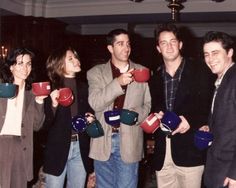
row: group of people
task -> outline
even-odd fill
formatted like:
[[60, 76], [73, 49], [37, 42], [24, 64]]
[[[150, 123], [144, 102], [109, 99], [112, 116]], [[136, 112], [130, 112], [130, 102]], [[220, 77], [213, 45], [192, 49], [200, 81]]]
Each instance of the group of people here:
[[[84, 188], [88, 180], [87, 187], [110, 188], [136, 188], [138, 184], [138, 175], [139, 163], [143, 156], [143, 131], [140, 125], [150, 113], [155, 113], [157, 117], [161, 119], [166, 111], [174, 111], [182, 121], [174, 132], [167, 136], [160, 128], [153, 134], [155, 141], [155, 148], [153, 158], [153, 166], [156, 172], [157, 188], [189, 188], [187, 187], [200, 188], [204, 185], [208, 188], [236, 188], [236, 130], [235, 126], [236, 102], [236, 68], [233, 61], [234, 49], [234, 43], [232, 37], [223, 32], [210, 31], [203, 37], [203, 51], [205, 62], [197, 62], [182, 55], [183, 42], [181, 34], [176, 26], [172, 24], [162, 24], [156, 31], [156, 49], [162, 56], [163, 63], [153, 72], [149, 82], [136, 82], [133, 77], [133, 70], [145, 67], [130, 60], [131, 47], [129, 34], [126, 30], [120, 29], [112, 30], [107, 36], [107, 48], [111, 56], [106, 63], [96, 65], [87, 72], [88, 85], [78, 80], [78, 74], [81, 70], [81, 65], [77, 52], [71, 47], [60, 48], [52, 52], [45, 63], [52, 90], [49, 96], [34, 96], [31, 91], [31, 87], [33, 72], [33, 53], [25, 48], [14, 49], [7, 58], [1, 71], [3, 81], [17, 84], [19, 89], [16, 97], [11, 99], [0, 98], [0, 188], [26, 188], [33, 175], [33, 130], [37, 130], [44, 126], [48, 130], [47, 139], [44, 155], [43, 171], [45, 175], [45, 187], [50, 188]], [[84, 115], [89, 123], [96, 119], [101, 123], [104, 135], [97, 138], [91, 138], [84, 132], [77, 132], [72, 129], [72, 117], [79, 115]], [[138, 119], [135, 125], [129, 126], [123, 123], [112, 127], [104, 120], [104, 112], [111, 110], [120, 110], [127, 109], [138, 113]], [[194, 145], [194, 134], [196, 130], [210, 131], [215, 136], [212, 144], [208, 150], [198, 150]], [[68, 87], [73, 91], [74, 101], [69, 107], [61, 106], [58, 102], [59, 92], [62, 87]]]

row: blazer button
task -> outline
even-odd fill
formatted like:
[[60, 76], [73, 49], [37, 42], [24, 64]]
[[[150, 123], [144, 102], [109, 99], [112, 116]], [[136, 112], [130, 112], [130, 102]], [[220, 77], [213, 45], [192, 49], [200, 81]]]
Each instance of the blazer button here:
[[24, 147], [23, 150], [26, 151], [26, 147]]
[[21, 125], [22, 129], [24, 126], [23, 122]]
[[22, 138], [25, 139], [27, 137], [24, 135], [22, 135]]

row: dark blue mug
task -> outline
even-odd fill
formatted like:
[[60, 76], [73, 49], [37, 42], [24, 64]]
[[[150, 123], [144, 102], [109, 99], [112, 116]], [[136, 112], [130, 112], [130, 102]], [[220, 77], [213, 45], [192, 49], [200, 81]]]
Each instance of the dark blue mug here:
[[181, 122], [181, 120], [179, 116], [173, 112], [169, 111], [166, 111], [163, 116], [161, 120], [161, 124], [160, 126], [161, 130], [165, 132], [166, 134], [170, 134], [178, 127]]
[[72, 127], [74, 131], [78, 132], [82, 132], [86, 129], [87, 125], [87, 121], [85, 116], [81, 115], [75, 115], [77, 116], [72, 117]]
[[108, 110], [110, 111], [105, 111], [104, 114], [104, 116], [106, 123], [112, 126], [116, 126], [120, 125], [120, 110]]
[[212, 133], [203, 131], [197, 130], [194, 135], [194, 143], [196, 147], [200, 150], [203, 150], [209, 147], [212, 143], [213, 139], [213, 135]]

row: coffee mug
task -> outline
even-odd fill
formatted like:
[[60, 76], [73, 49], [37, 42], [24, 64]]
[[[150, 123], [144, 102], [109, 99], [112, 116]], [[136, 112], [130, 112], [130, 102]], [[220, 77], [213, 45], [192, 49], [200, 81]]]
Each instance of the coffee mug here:
[[120, 110], [111, 110], [104, 112], [104, 116], [106, 123], [112, 126], [116, 126], [120, 125]]
[[66, 107], [71, 105], [73, 102], [74, 97], [73, 96], [72, 92], [70, 88], [63, 88], [59, 89], [59, 94], [58, 103], [61, 105]]
[[32, 83], [32, 91], [34, 95], [39, 96], [46, 96], [50, 94], [51, 90], [50, 83], [48, 82], [34, 82], [36, 83]]
[[12, 83], [0, 83], [0, 98], [13, 98], [17, 95], [18, 89], [18, 85], [16, 85]]
[[82, 132], [86, 129], [87, 125], [87, 121], [85, 117], [86, 116], [79, 115], [75, 115], [77, 116], [72, 117], [72, 127], [74, 131], [78, 132]]
[[139, 69], [136, 69], [132, 72], [134, 80], [137, 82], [145, 82], [149, 80], [150, 76], [150, 70], [147, 68], [143, 68]]
[[160, 126], [161, 130], [165, 132], [166, 134], [170, 134], [178, 127], [181, 122], [181, 121], [180, 117], [173, 112], [169, 111], [166, 111], [163, 116], [161, 120], [161, 124]]
[[86, 131], [89, 136], [93, 138], [96, 138], [100, 137], [104, 135], [104, 131], [102, 127], [102, 126], [98, 120], [94, 120], [93, 122], [89, 124], [86, 128]]
[[131, 110], [126, 109], [122, 109], [120, 115], [120, 119], [121, 123], [128, 125], [132, 125], [136, 124], [136, 123], [138, 120], [138, 115], [140, 115], [136, 112]]
[[143, 130], [144, 132], [149, 133], [154, 133], [160, 126], [160, 119], [158, 119], [156, 115], [153, 113], [151, 113], [140, 125], [140, 126]]
[[209, 147], [212, 143], [213, 139], [213, 135], [212, 133], [203, 131], [197, 130], [194, 135], [194, 143], [196, 147], [200, 150], [203, 150]]

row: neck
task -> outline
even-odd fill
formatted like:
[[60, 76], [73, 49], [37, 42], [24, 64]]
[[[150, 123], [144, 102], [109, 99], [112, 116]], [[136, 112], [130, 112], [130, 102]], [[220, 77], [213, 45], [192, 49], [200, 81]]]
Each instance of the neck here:
[[19, 89], [22, 89], [23, 88], [25, 84], [25, 80], [15, 80], [14, 83], [15, 84], [19, 86]]
[[67, 78], [75, 78], [75, 75], [64, 75], [66, 79]]
[[127, 62], [123, 61], [111, 61], [115, 67], [116, 67], [120, 70], [122, 70], [129, 64], [128, 60]]
[[182, 57], [179, 58], [172, 61], [164, 61], [165, 65], [165, 69], [167, 73], [173, 77], [174, 76], [176, 71], [180, 65], [182, 61]]
[[234, 64], [231, 60], [224, 70], [224, 72], [218, 75], [217, 76], [219, 80], [223, 75], [224, 77], [224, 75], [227, 71], [227, 70]]

